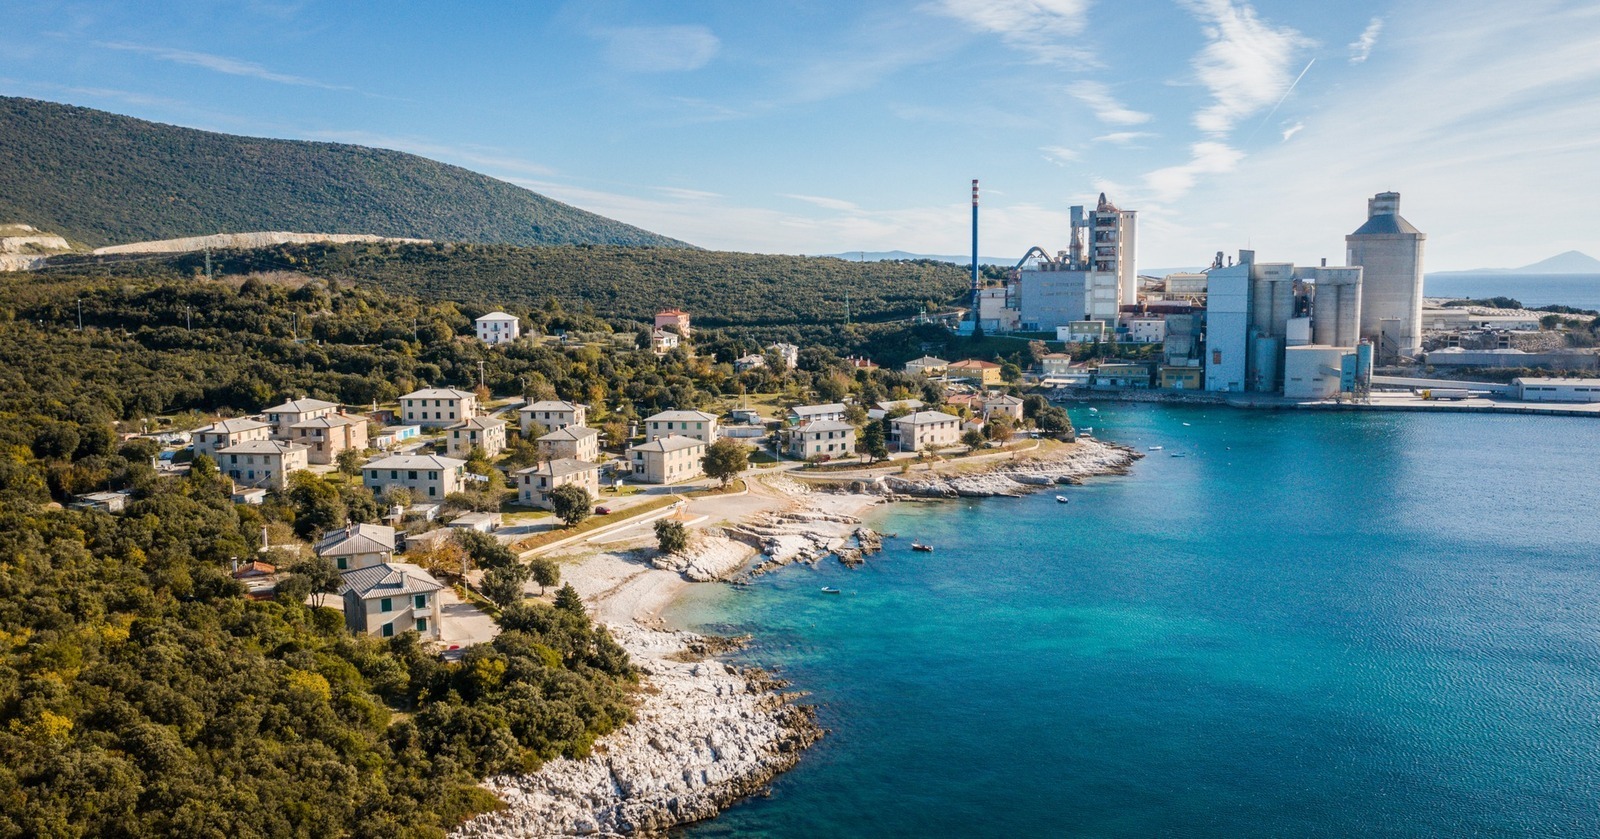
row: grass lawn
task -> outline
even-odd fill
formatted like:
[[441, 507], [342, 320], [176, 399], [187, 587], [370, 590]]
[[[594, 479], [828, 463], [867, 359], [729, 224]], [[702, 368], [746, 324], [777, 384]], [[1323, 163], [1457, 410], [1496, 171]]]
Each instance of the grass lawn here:
[[514, 552], [521, 553], [548, 545], [568, 538], [597, 530], [612, 524], [672, 505], [678, 501], [677, 496], [665, 495], [630, 507], [624, 510], [604, 515], [591, 516], [573, 527], [556, 529], [524, 539], [510, 546]]

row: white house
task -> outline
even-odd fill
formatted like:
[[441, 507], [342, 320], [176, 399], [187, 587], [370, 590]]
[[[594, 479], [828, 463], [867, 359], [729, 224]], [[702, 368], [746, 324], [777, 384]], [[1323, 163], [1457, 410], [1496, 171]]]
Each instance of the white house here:
[[902, 451], [920, 451], [956, 445], [961, 437], [961, 418], [937, 411], [919, 411], [892, 420], [891, 425], [896, 431], [897, 438]]
[[263, 412], [267, 421], [275, 427], [272, 436], [287, 439], [293, 438], [292, 427], [298, 423], [337, 412], [339, 406], [335, 403], [314, 399], [296, 399], [267, 409]]
[[548, 494], [559, 487], [567, 485], [577, 485], [586, 490], [592, 499], [599, 497], [599, 465], [591, 462], [567, 458], [561, 458], [516, 471], [512, 476], [517, 489], [519, 502], [526, 505], [552, 509]]
[[687, 480], [703, 475], [702, 459], [708, 446], [702, 439], [673, 435], [659, 438], [629, 448], [628, 453], [634, 479], [643, 483], [666, 484]]
[[749, 354], [736, 359], [734, 363], [735, 370], [739, 372], [746, 372], [752, 370], [766, 367], [766, 359], [764, 355], [758, 354]]
[[463, 485], [465, 460], [431, 455], [392, 455], [369, 462], [363, 468], [363, 483], [377, 495], [393, 487], [403, 487], [410, 490], [416, 500], [442, 501], [451, 494], [460, 491]]
[[581, 426], [570, 425], [537, 438], [538, 455], [545, 460], [568, 459], [588, 461], [597, 461], [599, 457], [598, 430]]
[[1166, 319], [1161, 316], [1136, 316], [1127, 319], [1128, 337], [1131, 342], [1138, 343], [1160, 343], [1164, 341], [1166, 336]]
[[339, 593], [343, 600], [347, 629], [380, 637], [390, 637], [408, 631], [416, 631], [426, 639], [437, 640], [441, 637], [439, 593], [444, 586], [420, 567], [407, 563], [392, 562], [350, 571], [342, 575]]
[[465, 458], [475, 446], [483, 449], [486, 457], [493, 458], [503, 450], [506, 443], [506, 423], [498, 418], [485, 416], [471, 418], [450, 427], [447, 431], [447, 442], [448, 452], [451, 456]]
[[847, 407], [841, 403], [828, 403], [830, 404], [796, 406], [789, 410], [788, 418], [792, 422], [798, 424], [824, 420], [835, 421], [843, 421]]
[[195, 457], [204, 454], [216, 460], [218, 450], [244, 442], [267, 440], [271, 436], [274, 426], [270, 423], [253, 418], [239, 418], [218, 421], [193, 432], [192, 441]]
[[445, 388], [427, 388], [412, 392], [400, 397], [402, 419], [405, 423], [438, 428], [454, 425], [477, 414], [477, 396], [470, 392]]
[[279, 440], [257, 440], [240, 443], [217, 451], [219, 469], [237, 484], [281, 490], [287, 486], [288, 477], [291, 473], [308, 468], [308, 450], [306, 446]]
[[660, 329], [654, 329], [651, 334], [652, 350], [658, 355], [662, 355], [680, 346], [682, 340], [678, 334]]
[[1014, 420], [1019, 421], [1023, 419], [1024, 411], [1024, 402], [1021, 398], [1007, 394], [999, 394], [991, 393], [985, 395], [982, 401], [983, 417], [987, 419], [997, 415], [1002, 415]]
[[701, 411], [689, 410], [671, 410], [658, 413], [645, 419], [646, 435], [646, 442], [651, 442], [663, 437], [675, 435], [695, 438], [708, 445], [717, 439], [718, 419], [716, 415]]
[[852, 455], [855, 451], [856, 429], [851, 423], [835, 420], [817, 420], [800, 424], [789, 432], [789, 456], [801, 459], [820, 458], [830, 459]]
[[357, 570], [384, 564], [393, 560], [396, 543], [396, 532], [393, 527], [363, 523], [352, 523], [343, 528], [327, 531], [313, 548], [318, 557], [331, 560], [340, 572]]
[[775, 343], [766, 347], [766, 351], [774, 353], [781, 359], [786, 369], [793, 369], [797, 366], [799, 349], [797, 345], [786, 343]]
[[331, 413], [291, 425], [292, 440], [309, 448], [309, 461], [318, 464], [330, 464], [336, 462], [339, 453], [346, 450], [363, 451], [368, 447], [368, 424], [366, 419], [339, 413]]
[[477, 318], [475, 323], [477, 336], [480, 341], [491, 346], [516, 340], [520, 335], [519, 318], [501, 311], [494, 311]]
[[535, 422], [549, 431], [553, 431], [573, 425], [586, 426], [588, 406], [578, 403], [556, 400], [543, 400], [523, 406], [519, 411], [520, 417], [520, 430], [526, 436]]

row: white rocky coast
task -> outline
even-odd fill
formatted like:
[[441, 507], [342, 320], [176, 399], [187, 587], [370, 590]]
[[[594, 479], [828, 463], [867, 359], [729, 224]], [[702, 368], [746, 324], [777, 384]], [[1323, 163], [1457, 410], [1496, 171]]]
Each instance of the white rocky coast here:
[[1044, 486], [1079, 483], [1086, 477], [1126, 474], [1133, 463], [1144, 455], [1129, 448], [1088, 438], [1082, 438], [1075, 443], [1045, 456], [1018, 457], [1014, 460], [1000, 460], [977, 472], [957, 474], [935, 472], [882, 475], [869, 489], [893, 495], [931, 498], [1013, 496], [1031, 493]]
[[453, 836], [476, 839], [569, 836], [654, 836], [676, 825], [711, 817], [736, 800], [760, 792], [774, 776], [794, 765], [802, 750], [822, 735], [809, 708], [790, 703], [780, 691], [783, 685], [756, 671], [743, 671], [707, 656], [717, 648], [696, 634], [613, 625], [611, 631], [644, 674], [647, 687], [635, 722], [598, 742], [592, 755], [580, 760], [561, 759], [547, 764], [533, 775], [492, 777], [486, 785], [509, 804], [505, 811], [480, 816], [457, 830]]

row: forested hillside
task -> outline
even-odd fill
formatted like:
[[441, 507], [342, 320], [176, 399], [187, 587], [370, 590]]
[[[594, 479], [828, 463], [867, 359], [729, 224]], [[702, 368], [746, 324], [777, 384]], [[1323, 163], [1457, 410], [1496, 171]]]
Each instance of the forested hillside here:
[[407, 238], [528, 245], [589, 243], [627, 245], [684, 246], [680, 242], [579, 209], [500, 180], [407, 153], [352, 145], [242, 137], [155, 123], [101, 111], [29, 99], [0, 97], [0, 221], [30, 224], [91, 247], [225, 232], [280, 231], [369, 234]]
[[[932, 261], [852, 263], [833, 258], [751, 254], [672, 248], [574, 246], [529, 248], [487, 245], [365, 243], [288, 245], [252, 250], [213, 252], [213, 269], [228, 274], [283, 271], [377, 287], [395, 293], [495, 307], [540, 305], [552, 297], [569, 308], [590, 307], [607, 318], [646, 321], [661, 307], [676, 306], [690, 310], [698, 326], [772, 326], [844, 323], [847, 309], [853, 320], [877, 321], [915, 316], [921, 308], [958, 302], [968, 284], [966, 272], [958, 266]], [[193, 277], [204, 269], [204, 255], [192, 254], [133, 262], [93, 264], [77, 267], [58, 261], [50, 274]]]

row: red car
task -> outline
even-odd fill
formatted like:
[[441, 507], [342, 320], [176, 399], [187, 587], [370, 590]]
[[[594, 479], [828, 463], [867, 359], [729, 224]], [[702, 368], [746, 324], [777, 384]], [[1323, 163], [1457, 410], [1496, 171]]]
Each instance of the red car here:
[[612, 512], [609, 507], [603, 506], [596, 506], [593, 512], [597, 515], [606, 515]]

